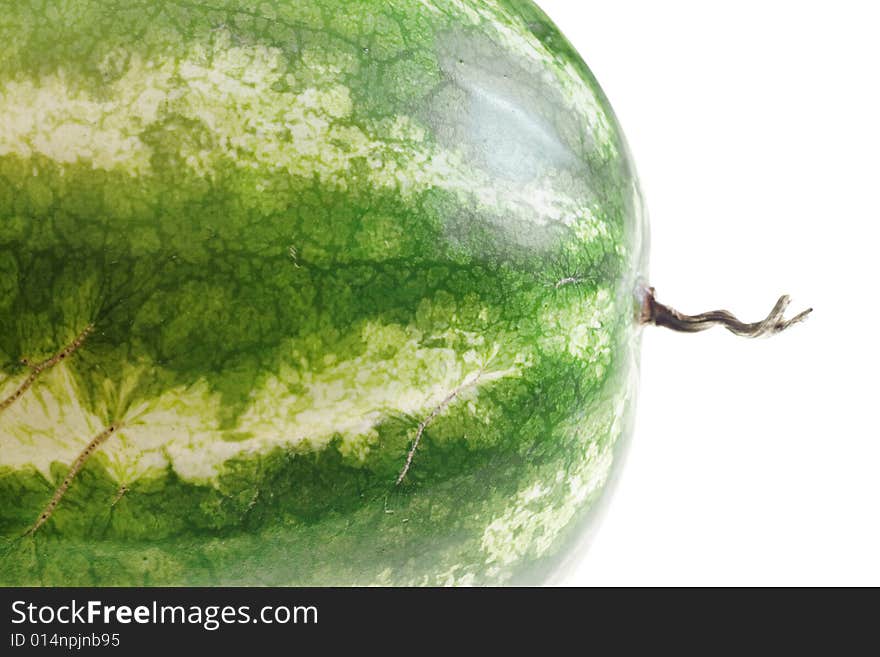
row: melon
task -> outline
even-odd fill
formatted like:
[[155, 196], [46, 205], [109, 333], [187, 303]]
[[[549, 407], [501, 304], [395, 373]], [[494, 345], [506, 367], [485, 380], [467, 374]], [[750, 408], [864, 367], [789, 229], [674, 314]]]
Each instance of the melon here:
[[608, 102], [586, 65], [547, 17], [529, 0], [154, 0], [148, 3], [45, 0], [7, 3], [0, 21], [0, 545], [0, 585], [412, 585], [529, 584], [547, 581], [566, 566], [594, 525], [599, 501], [621, 464], [634, 404], [647, 235], [640, 190], [626, 144]]

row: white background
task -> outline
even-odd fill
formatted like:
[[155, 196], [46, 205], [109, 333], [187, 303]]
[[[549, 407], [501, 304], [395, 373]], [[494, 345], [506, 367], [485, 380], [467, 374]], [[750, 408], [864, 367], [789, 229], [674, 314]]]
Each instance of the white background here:
[[651, 280], [661, 300], [689, 313], [725, 307], [751, 322], [764, 316], [782, 292], [794, 296], [793, 310], [816, 306], [810, 322], [772, 340], [743, 341], [721, 330], [690, 337], [650, 328], [644, 335], [640, 405], [635, 436], [621, 480], [597, 536], [570, 583], [594, 585], [880, 585], [880, 347], [880, 281], [877, 260], [880, 214], [880, 11], [869, 1], [711, 3], [677, 0], [538, 0], [584, 57], [610, 98], [630, 143], [642, 180], [652, 224]]

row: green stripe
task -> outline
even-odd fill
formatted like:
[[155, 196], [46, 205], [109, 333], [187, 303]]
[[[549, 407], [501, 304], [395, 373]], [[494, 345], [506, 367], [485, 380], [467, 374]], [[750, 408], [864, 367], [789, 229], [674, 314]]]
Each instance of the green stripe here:
[[[218, 488], [189, 484], [172, 475], [136, 483], [113, 505], [119, 485], [91, 463], [54, 518], [38, 535], [5, 544], [3, 583], [85, 582], [166, 584], [269, 583], [483, 583], [508, 581], [522, 571], [522, 559], [530, 562], [552, 556], [554, 543], [600, 493], [618, 431], [614, 404], [599, 397], [586, 404], [575, 378], [559, 377], [544, 389], [559, 397], [555, 411], [541, 412], [519, 428], [510, 416], [498, 415], [496, 425], [470, 426], [496, 441], [493, 449], [476, 451], [446, 435], [456, 432], [440, 420], [422, 449], [410, 483], [401, 490], [388, 485], [401, 461], [388, 458], [368, 466], [348, 462], [335, 451], [295, 458], [284, 452], [236, 462]], [[0, 477], [0, 495], [20, 498], [13, 512], [4, 510], [1, 526], [9, 533], [29, 524], [45, 503], [51, 487], [21, 473]], [[383, 440], [396, 440], [401, 459], [409, 422], [402, 418], [381, 427]], [[523, 404], [506, 385], [495, 392], [498, 404]]]

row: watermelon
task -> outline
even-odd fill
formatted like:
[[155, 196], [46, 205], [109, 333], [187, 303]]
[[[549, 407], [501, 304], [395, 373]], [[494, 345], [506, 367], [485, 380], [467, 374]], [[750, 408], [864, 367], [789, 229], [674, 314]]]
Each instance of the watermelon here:
[[7, 3], [0, 21], [0, 545], [0, 583], [7, 585], [458, 585], [544, 582], [566, 566], [594, 525], [600, 500], [619, 467], [631, 424], [639, 342], [639, 291], [646, 264], [646, 228], [637, 178], [616, 118], [591, 72], [550, 20], [529, 0], [152, 0], [148, 3], [43, 0]]

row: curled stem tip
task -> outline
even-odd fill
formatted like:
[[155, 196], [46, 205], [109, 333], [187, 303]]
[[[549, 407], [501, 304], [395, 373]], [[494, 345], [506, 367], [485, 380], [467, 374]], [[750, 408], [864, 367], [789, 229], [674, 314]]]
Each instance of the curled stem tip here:
[[790, 296], [782, 296], [765, 319], [754, 323], [745, 323], [726, 310], [711, 311], [697, 315], [686, 315], [657, 301], [654, 288], [646, 288], [640, 319], [642, 324], [659, 326], [679, 332], [690, 333], [701, 332], [717, 326], [721, 326], [736, 335], [749, 338], [768, 337], [782, 332], [794, 325], [802, 322], [813, 312], [812, 307], [789, 319], [784, 318], [791, 301]]

